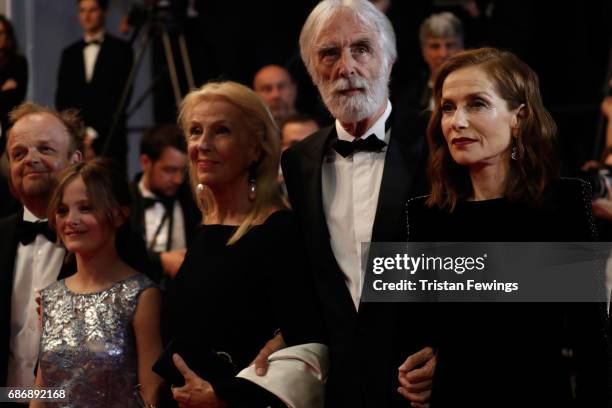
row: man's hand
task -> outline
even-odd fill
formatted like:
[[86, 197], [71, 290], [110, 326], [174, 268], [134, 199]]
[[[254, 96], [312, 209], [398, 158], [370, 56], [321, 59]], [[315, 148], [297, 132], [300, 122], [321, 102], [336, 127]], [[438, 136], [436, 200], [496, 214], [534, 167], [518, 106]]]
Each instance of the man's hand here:
[[16, 89], [18, 84], [17, 83], [14, 79], [10, 78], [3, 83], [0, 89], [2, 92], [14, 89]]
[[186, 249], [181, 249], [172, 251], [160, 253], [160, 260], [164, 274], [165, 274], [171, 278], [175, 277], [184, 259], [186, 253]]
[[601, 198], [594, 200], [592, 204], [593, 214], [596, 218], [604, 219], [608, 221], [612, 221], [612, 200], [608, 198]]
[[607, 197], [603, 198], [598, 198], [592, 201], [592, 209], [594, 217], [602, 219], [609, 221], [612, 221], [612, 187], [606, 182]]
[[591, 170], [595, 170], [599, 169], [600, 165], [601, 164], [597, 161], [595, 160], [590, 160], [586, 162], [581, 166], [581, 171], [586, 172]]
[[273, 353], [286, 347], [284, 340], [280, 331], [276, 336], [267, 342], [256, 357], [250, 365], [254, 364], [256, 369], [256, 374], [259, 376], [263, 376], [266, 374], [268, 367], [268, 357]]
[[429, 406], [428, 404], [431, 394], [432, 381], [435, 368], [437, 362], [435, 353], [431, 347], [426, 347], [416, 353], [408, 357], [405, 361], [398, 369], [398, 377], [400, 384], [398, 391], [403, 397], [411, 402], [413, 407], [420, 408], [425, 408]]
[[185, 385], [181, 387], [172, 387], [173, 398], [178, 404], [180, 408], [222, 408], [227, 407], [225, 403], [217, 397], [210, 383], [201, 378], [189, 368], [183, 359], [177, 354], [173, 354], [173, 360], [174, 364], [183, 376], [185, 380]]

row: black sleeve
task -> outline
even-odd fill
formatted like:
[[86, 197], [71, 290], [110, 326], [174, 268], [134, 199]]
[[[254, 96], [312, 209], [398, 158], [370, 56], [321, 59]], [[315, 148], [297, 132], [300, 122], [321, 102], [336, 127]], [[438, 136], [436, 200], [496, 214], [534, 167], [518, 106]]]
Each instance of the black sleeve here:
[[[570, 344], [573, 351], [576, 376], [576, 397], [579, 403], [577, 406], [594, 407], [611, 407], [612, 398], [612, 368], [609, 317], [604, 303], [570, 303], [565, 306]], [[592, 212], [591, 193], [591, 185], [579, 179], [562, 179], [559, 201], [563, 207], [563, 215], [562, 220], [566, 225], [568, 238], [576, 242], [588, 242], [597, 241], [598, 235]]]
[[[282, 211], [273, 215], [267, 230], [268, 234], [262, 243], [262, 254], [267, 254], [265, 271], [269, 290], [267, 295], [273, 302], [284, 340], [288, 346], [313, 342], [324, 343], [321, 309], [317, 300], [301, 242], [301, 236], [294, 217], [290, 212]], [[271, 393], [255, 384], [240, 378], [234, 378], [215, 384], [215, 393], [232, 407], [249, 408], [262, 407], [286, 407], [281, 401]]]
[[270, 235], [268, 241], [271, 246], [266, 253], [275, 255], [267, 257], [267, 265], [269, 298], [274, 300], [281, 332], [287, 345], [293, 345], [314, 342], [325, 343], [321, 305], [315, 293], [313, 279], [302, 241], [302, 236], [295, 216], [291, 213], [284, 211], [275, 216], [268, 231]]

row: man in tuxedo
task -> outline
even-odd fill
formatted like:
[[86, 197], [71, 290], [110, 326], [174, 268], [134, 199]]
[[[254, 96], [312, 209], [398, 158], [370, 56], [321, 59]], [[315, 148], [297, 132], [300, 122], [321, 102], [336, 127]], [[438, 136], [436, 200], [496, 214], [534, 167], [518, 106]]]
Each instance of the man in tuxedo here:
[[367, 255], [362, 253], [361, 243], [402, 241], [406, 239], [405, 203], [411, 196], [425, 192], [424, 167], [424, 137], [415, 132], [416, 119], [401, 112], [392, 112], [388, 89], [390, 73], [396, 57], [395, 35], [389, 20], [367, 0], [344, 1], [324, 0], [317, 5], [305, 22], [300, 37], [301, 56], [329, 111], [336, 120], [334, 125], [322, 129], [285, 151], [282, 157], [282, 167], [291, 204], [300, 220], [328, 330], [330, 353], [330, 372], [327, 384], [326, 407], [381, 407], [406, 406], [408, 398], [416, 407], [428, 402], [435, 360], [429, 328], [428, 305], [406, 305], [386, 303], [366, 303], [361, 301]]
[[0, 333], [0, 386], [24, 388], [34, 388], [34, 369], [37, 361], [40, 332], [35, 300], [36, 292], [58, 279], [65, 255], [65, 248], [55, 239], [55, 233], [50, 230], [46, 221], [48, 204], [56, 184], [58, 173], [70, 164], [82, 159], [84, 129], [82, 123], [74, 113], [59, 112], [31, 103], [24, 103], [10, 113], [10, 121], [13, 126], [9, 131], [6, 152], [9, 163], [9, 180], [12, 191], [24, 207], [15, 214], [0, 221], [2, 236], [0, 243], [0, 308], [2, 329]]
[[450, 12], [442, 12], [430, 16], [423, 21], [419, 29], [419, 38], [421, 53], [428, 69], [417, 74], [397, 99], [401, 101], [402, 107], [425, 113], [430, 116], [433, 106], [433, 98], [432, 91], [434, 79], [442, 64], [454, 55], [464, 50], [464, 41], [463, 26], [460, 20]]
[[186, 142], [181, 129], [174, 124], [155, 125], [142, 136], [140, 147], [140, 163], [143, 171], [130, 186], [132, 197], [131, 220], [134, 231], [138, 231], [145, 240], [150, 259], [156, 270], [148, 274], [160, 280], [163, 275], [173, 278], [181, 265], [188, 245], [202, 217], [193, 199], [188, 185], [185, 181], [187, 162]]
[[[71, 108], [79, 109], [87, 127], [86, 146], [88, 150], [87, 154], [102, 154], [110, 132], [116, 110], [119, 105], [133, 62], [133, 53], [129, 44], [105, 32], [104, 25], [109, 0], [78, 0], [79, 21], [85, 37], [63, 50], [60, 62], [56, 95], [56, 108], [60, 110]], [[127, 149], [125, 110], [119, 113], [117, 126], [114, 130], [106, 155], [112, 158], [125, 169]]]

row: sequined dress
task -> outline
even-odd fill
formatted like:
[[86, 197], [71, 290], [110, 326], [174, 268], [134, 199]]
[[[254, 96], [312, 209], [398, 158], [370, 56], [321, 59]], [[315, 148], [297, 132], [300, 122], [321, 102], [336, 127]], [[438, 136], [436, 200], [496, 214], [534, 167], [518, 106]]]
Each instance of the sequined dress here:
[[115, 283], [111, 288], [98, 292], [82, 294], [70, 291], [62, 280], [53, 283], [41, 292], [43, 328], [39, 354], [39, 365], [45, 387], [62, 388], [69, 394], [68, 401], [49, 405], [59, 407], [106, 407], [129, 407], [138, 406], [136, 388], [138, 381], [136, 342], [132, 324], [140, 292], [155, 285], [149, 278], [141, 274], [136, 274]]

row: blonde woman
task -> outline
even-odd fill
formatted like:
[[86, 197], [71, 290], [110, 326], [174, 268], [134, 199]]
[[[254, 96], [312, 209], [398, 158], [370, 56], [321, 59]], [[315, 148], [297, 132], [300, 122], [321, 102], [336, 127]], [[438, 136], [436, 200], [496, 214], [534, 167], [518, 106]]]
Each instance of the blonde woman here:
[[[203, 215], [201, 225], [169, 292], [169, 332], [178, 353], [173, 355], [173, 360], [185, 382], [184, 386], [173, 389], [173, 397], [182, 407], [213, 407], [238, 404], [248, 401], [249, 406], [285, 405], [279, 397], [243, 379], [237, 379], [227, 374], [247, 367], [278, 329], [288, 345], [317, 342], [320, 320], [312, 311], [315, 304], [307, 277], [297, 226], [292, 214], [283, 204], [277, 182], [280, 141], [272, 116], [257, 95], [245, 86], [232, 82], [208, 84], [188, 94], [181, 107], [178, 119], [187, 139], [191, 185]], [[219, 371], [217, 358], [220, 354], [225, 361], [223, 375]]]

